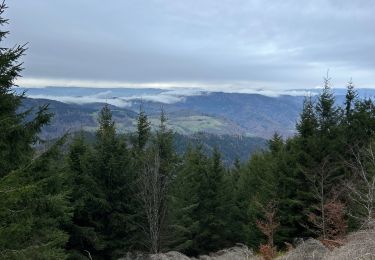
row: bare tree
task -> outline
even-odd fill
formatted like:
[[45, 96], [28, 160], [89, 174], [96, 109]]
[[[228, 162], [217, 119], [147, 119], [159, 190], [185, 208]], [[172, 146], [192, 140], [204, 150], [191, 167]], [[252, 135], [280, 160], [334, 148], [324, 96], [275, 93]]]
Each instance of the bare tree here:
[[375, 209], [375, 155], [374, 153], [375, 143], [371, 143], [368, 147], [361, 149], [352, 149], [353, 160], [346, 163], [353, 175], [352, 180], [348, 182], [347, 186], [349, 191], [350, 198], [357, 208], [356, 210], [350, 213], [350, 215], [360, 221], [362, 225], [362, 228], [370, 228], [374, 227]]
[[277, 213], [277, 209], [276, 202], [272, 200], [266, 205], [260, 205], [262, 213], [263, 213], [264, 220], [259, 220], [261, 219], [256, 220], [256, 224], [259, 229], [267, 238], [267, 244], [262, 244], [260, 247], [260, 252], [262, 256], [266, 259], [273, 259], [276, 255], [276, 248], [274, 245], [274, 236], [275, 232], [280, 225], [276, 218]]
[[[317, 166], [312, 169], [306, 170], [305, 173], [306, 178], [311, 182], [313, 196], [319, 203], [313, 206], [313, 212], [309, 211], [308, 214], [309, 221], [314, 225], [316, 230], [311, 230], [315, 233], [320, 236], [324, 239], [326, 238], [326, 219], [325, 204], [328, 199], [327, 189], [327, 185], [329, 180], [331, 176], [332, 171], [329, 164], [329, 156], [325, 156]], [[317, 214], [314, 212], [320, 212]]]
[[279, 226], [280, 224], [276, 219], [276, 215], [277, 211], [276, 202], [272, 200], [264, 206], [262, 204], [261, 209], [263, 213], [264, 220], [256, 220], [256, 224], [257, 226], [260, 230], [267, 238], [267, 242], [272, 248], [274, 245], [274, 234], [276, 230]]
[[159, 154], [155, 152], [149, 161], [144, 162], [144, 168], [140, 175], [139, 183], [140, 193], [140, 198], [144, 208], [148, 225], [145, 229], [148, 237], [148, 243], [151, 253], [158, 253], [161, 248], [161, 237], [166, 218], [167, 204], [167, 193], [169, 180], [168, 176], [161, 174], [160, 169], [160, 159]]
[[324, 240], [329, 239], [336, 239], [344, 233], [346, 232], [345, 205], [341, 202], [339, 198], [342, 194], [343, 190], [340, 184], [342, 183], [342, 176], [337, 174], [338, 164], [331, 161], [329, 155], [322, 158], [316, 166], [304, 171], [305, 177], [311, 182], [311, 190], [313, 198], [318, 202], [310, 208], [306, 210], [307, 216], [311, 225], [302, 224], [312, 232], [316, 234], [319, 238]]

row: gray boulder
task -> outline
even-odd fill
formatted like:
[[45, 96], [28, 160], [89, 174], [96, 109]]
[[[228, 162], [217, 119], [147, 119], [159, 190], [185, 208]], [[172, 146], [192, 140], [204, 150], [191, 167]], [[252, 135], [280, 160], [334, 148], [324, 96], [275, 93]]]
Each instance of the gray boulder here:
[[137, 252], [130, 252], [124, 257], [117, 260], [190, 260], [190, 258], [181, 253], [175, 251], [171, 251], [166, 253], [152, 254], [148, 254]]
[[200, 260], [253, 260], [262, 259], [255, 256], [254, 255], [253, 251], [246, 246], [241, 244], [238, 244], [237, 246], [222, 250], [215, 252], [217, 253], [212, 253], [208, 255], [204, 255], [199, 257]]
[[292, 250], [284, 255], [277, 258], [277, 260], [319, 260], [324, 259], [325, 255], [330, 251], [319, 241], [314, 239], [309, 239], [305, 241], [302, 241], [297, 245], [295, 249]]
[[350, 234], [347, 239], [346, 243], [342, 246], [335, 249], [327, 254], [325, 259], [330, 260], [350, 260], [354, 259], [367, 260], [375, 260], [375, 229], [369, 230], [360, 231]]
[[211, 253], [210, 255], [203, 255], [196, 258], [190, 258], [181, 253], [173, 251], [165, 253], [154, 254], [134, 253], [129, 253], [123, 258], [118, 260], [261, 260], [261, 258], [254, 255], [252, 251], [246, 245], [238, 244], [237, 246], [222, 250], [215, 253]]

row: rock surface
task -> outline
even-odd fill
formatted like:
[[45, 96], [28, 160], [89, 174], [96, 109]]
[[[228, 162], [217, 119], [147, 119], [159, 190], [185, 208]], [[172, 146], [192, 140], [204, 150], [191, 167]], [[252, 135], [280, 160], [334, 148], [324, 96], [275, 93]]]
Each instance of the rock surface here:
[[[375, 229], [373, 230], [361, 231], [348, 235], [343, 246], [336, 248], [331, 251], [319, 241], [314, 239], [309, 239], [305, 241], [301, 241], [294, 249], [275, 259], [278, 260], [351, 260], [355, 259], [362, 260], [375, 260]], [[237, 246], [226, 249], [207, 255], [202, 255], [197, 258], [190, 258], [178, 252], [173, 251], [166, 253], [150, 255], [139, 253], [129, 253], [123, 258], [120, 260], [261, 260], [261, 257], [254, 255], [253, 251], [244, 245], [237, 245]]]
[[243, 245], [237, 245], [239, 246], [232, 247], [227, 249], [221, 250], [215, 253], [213, 253], [209, 255], [204, 255], [199, 257], [200, 260], [251, 260], [249, 259], [253, 260], [262, 259], [256, 256], [255, 256], [253, 252], [247, 246]]
[[277, 260], [322, 260], [329, 251], [320, 241], [313, 239], [309, 239], [305, 241], [303, 241], [294, 249], [284, 255], [277, 258]]
[[218, 251], [218, 252], [200, 256], [197, 258], [190, 258], [181, 253], [173, 251], [165, 253], [155, 254], [149, 255], [141, 253], [129, 253], [123, 258], [118, 260], [261, 260], [261, 258], [254, 255], [252, 251], [247, 246], [243, 245], [237, 245], [237, 246], [222, 250]]
[[353, 233], [347, 236], [344, 245], [335, 249], [331, 251], [325, 247], [322, 243], [314, 239], [310, 239], [306, 241], [301, 243], [294, 249], [284, 255], [277, 258], [277, 260], [351, 260], [355, 259], [362, 260], [375, 260], [375, 230], [367, 230]]
[[368, 231], [362, 231], [351, 234], [347, 237], [347, 242], [341, 247], [335, 249], [327, 254], [325, 259], [330, 260], [350, 260], [354, 259], [369, 260], [375, 260], [375, 229]]
[[175, 251], [171, 251], [163, 254], [155, 254], [150, 256], [150, 260], [190, 260], [190, 258], [181, 253]]

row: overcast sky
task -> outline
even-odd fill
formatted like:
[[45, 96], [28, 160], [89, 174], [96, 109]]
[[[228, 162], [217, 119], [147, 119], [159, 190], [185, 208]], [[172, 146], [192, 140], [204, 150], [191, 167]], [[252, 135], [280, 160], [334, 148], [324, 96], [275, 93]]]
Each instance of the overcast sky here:
[[115, 0], [108, 1], [90, 0], [9, 0], [6, 17], [10, 19], [8, 44], [29, 42], [29, 49], [24, 59], [26, 69], [20, 82], [24, 86], [66, 85], [111, 87], [118, 86], [157, 86], [210, 87], [214, 86], [282, 89], [287, 88], [310, 88], [320, 85], [328, 68], [335, 87], [343, 87], [351, 76], [358, 87], [375, 87], [375, 0], [274, 0], [270, 1], [252, 0]]

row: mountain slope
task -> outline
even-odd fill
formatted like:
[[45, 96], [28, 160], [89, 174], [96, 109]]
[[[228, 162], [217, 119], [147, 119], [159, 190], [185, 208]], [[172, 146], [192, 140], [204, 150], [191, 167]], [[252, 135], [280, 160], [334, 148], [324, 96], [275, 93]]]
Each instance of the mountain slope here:
[[[247, 136], [257, 136], [267, 138], [271, 137], [276, 131], [285, 136], [289, 136], [293, 134], [295, 130], [295, 125], [302, 106], [303, 97], [282, 96], [278, 97], [271, 97], [255, 94], [248, 94], [228, 93], [214, 92], [196, 96], [188, 96], [183, 101], [171, 104], [164, 104], [156, 102], [146, 102], [144, 106], [148, 112], [152, 114], [159, 110], [161, 105], [168, 111], [174, 113], [188, 110], [206, 114], [211, 116], [222, 117], [230, 120], [244, 130]], [[140, 101], [132, 103], [132, 109], [138, 106]]]

